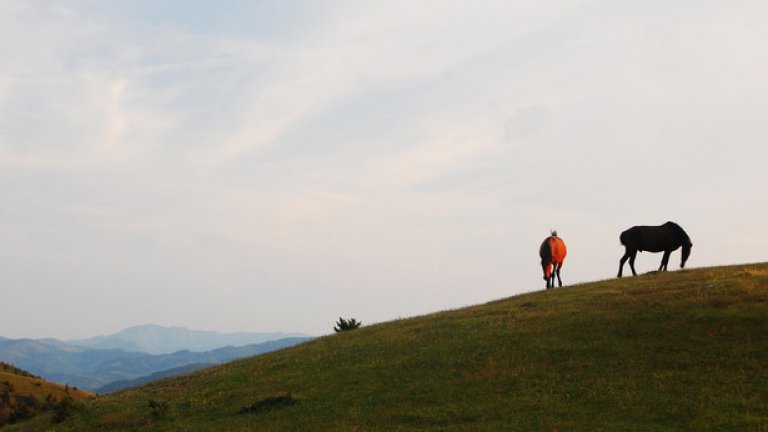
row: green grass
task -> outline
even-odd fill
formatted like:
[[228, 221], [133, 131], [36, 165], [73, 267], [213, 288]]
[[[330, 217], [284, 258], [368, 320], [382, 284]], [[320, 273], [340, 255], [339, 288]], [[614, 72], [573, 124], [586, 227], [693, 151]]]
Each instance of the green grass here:
[[[522, 295], [468, 308], [370, 326], [325, 337], [289, 349], [236, 362], [101, 398], [84, 405], [73, 418], [55, 426], [57, 430], [161, 431], [334, 430], [342, 431], [395, 430], [522, 430], [659, 430], [739, 430], [768, 431], [768, 263], [649, 274], [632, 278], [615, 279]], [[242, 408], [290, 394], [293, 404], [279, 404], [245, 414], [237, 414]], [[54, 426], [43, 416], [9, 430], [45, 430]], [[152, 415], [149, 400], [168, 404], [165, 415]]]

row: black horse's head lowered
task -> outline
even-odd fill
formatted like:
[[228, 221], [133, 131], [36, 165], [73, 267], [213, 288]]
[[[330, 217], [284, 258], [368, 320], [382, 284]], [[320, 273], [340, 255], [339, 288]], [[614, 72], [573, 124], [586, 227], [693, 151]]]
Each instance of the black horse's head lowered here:
[[678, 224], [669, 221], [659, 226], [635, 226], [621, 233], [620, 238], [621, 244], [625, 246], [626, 250], [624, 255], [621, 259], [618, 277], [622, 276], [623, 265], [628, 258], [633, 275], [637, 275], [633, 264], [638, 251], [664, 252], [659, 271], [666, 271], [669, 258], [672, 251], [682, 247], [680, 268], [684, 268], [691, 251], [692, 243], [689, 236]]

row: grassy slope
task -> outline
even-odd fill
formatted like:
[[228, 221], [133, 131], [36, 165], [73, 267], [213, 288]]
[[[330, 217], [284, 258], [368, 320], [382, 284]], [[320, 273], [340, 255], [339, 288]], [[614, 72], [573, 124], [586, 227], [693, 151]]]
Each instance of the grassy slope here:
[[40, 412], [51, 408], [50, 404], [56, 403], [67, 397], [71, 397], [75, 402], [95, 397], [90, 393], [47, 381], [25, 372], [18, 373], [10, 368], [0, 367], [0, 427], [13, 419], [14, 414], [23, 411], [25, 407], [29, 409], [29, 415], [35, 415]]
[[[368, 430], [767, 430], [768, 420], [768, 264], [761, 264], [680, 271], [605, 281], [528, 294], [473, 307], [377, 325], [319, 339], [297, 347], [154, 383], [139, 389], [102, 397], [82, 408], [74, 418], [56, 426], [57, 430]], [[258, 414], [236, 415], [239, 408], [266, 397], [291, 393], [298, 403]], [[52, 426], [49, 420], [38, 418], [9, 430], [43, 430]], [[161, 418], [152, 418], [148, 400], [168, 402], [169, 412]]]
[[70, 396], [76, 400], [80, 400], [93, 397], [93, 394], [80, 390], [75, 390], [74, 388], [66, 389], [64, 385], [49, 382], [39, 378], [19, 375], [8, 371], [0, 370], [0, 390], [11, 388], [10, 396], [29, 396], [34, 397], [40, 401], [44, 401], [49, 394], [61, 398], [61, 397]]

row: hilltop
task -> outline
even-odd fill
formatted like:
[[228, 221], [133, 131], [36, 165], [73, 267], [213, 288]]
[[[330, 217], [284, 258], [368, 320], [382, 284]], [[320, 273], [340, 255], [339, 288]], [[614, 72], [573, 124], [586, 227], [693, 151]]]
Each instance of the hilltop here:
[[[57, 430], [423, 430], [760, 430], [768, 427], [768, 283], [768, 263], [657, 273], [629, 278], [608, 280], [521, 295], [480, 305], [366, 327], [317, 339], [288, 349], [223, 365], [102, 397], [79, 408], [71, 418], [57, 425]], [[43, 430], [52, 425], [43, 415], [9, 430]]]

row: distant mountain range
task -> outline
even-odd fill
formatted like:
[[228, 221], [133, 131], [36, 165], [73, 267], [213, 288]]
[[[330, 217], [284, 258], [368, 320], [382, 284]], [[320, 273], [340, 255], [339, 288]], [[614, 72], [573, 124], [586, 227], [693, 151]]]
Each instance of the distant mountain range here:
[[181, 327], [168, 327], [150, 324], [130, 327], [114, 334], [83, 339], [67, 340], [67, 344], [96, 349], [115, 349], [153, 354], [168, 354], [182, 350], [202, 352], [229, 346], [242, 346], [256, 344], [280, 339], [296, 337], [305, 337], [309, 335], [298, 333], [221, 333], [213, 331], [206, 331], [192, 330]]
[[[0, 337], [0, 360], [9, 363], [43, 377], [48, 380], [94, 392], [106, 392], [144, 383], [156, 378], [176, 375], [200, 368], [289, 347], [313, 339], [308, 336], [285, 337], [284, 333], [245, 333], [227, 334], [189, 330], [177, 327], [171, 328], [156, 326], [137, 326], [112, 335], [67, 342], [54, 339], [9, 339]], [[171, 348], [182, 348], [174, 352], [157, 354], [151, 352], [167, 351]], [[169, 348], [160, 350], [162, 342]], [[216, 347], [208, 351], [203, 347]], [[246, 343], [254, 340], [260, 343]], [[229, 342], [229, 346], [221, 346]]]

